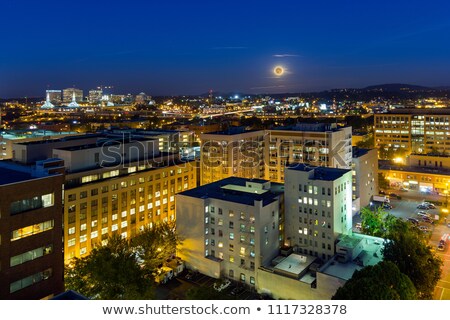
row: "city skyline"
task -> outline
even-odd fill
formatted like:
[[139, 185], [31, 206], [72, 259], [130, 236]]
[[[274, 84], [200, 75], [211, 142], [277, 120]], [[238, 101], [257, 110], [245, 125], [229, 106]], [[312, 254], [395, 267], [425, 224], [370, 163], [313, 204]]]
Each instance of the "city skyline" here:
[[[227, 2], [226, 6], [219, 3], [184, 3], [177, 1], [166, 4], [150, 4], [138, 1], [129, 2], [125, 5], [102, 2], [90, 3], [83, 1], [62, 6], [53, 0], [42, 4], [22, 0], [20, 3], [7, 2], [0, 5], [3, 12], [17, 13], [3, 17], [0, 26], [9, 31], [4, 37], [5, 49], [0, 51], [0, 97], [42, 96], [46, 89], [60, 89], [74, 86], [86, 90], [102, 84], [112, 85], [121, 93], [135, 93], [143, 91], [151, 95], [194, 95], [204, 93], [211, 89], [222, 92], [266, 93], [309, 92], [338, 88], [359, 88], [380, 83], [406, 83], [433, 87], [449, 85], [447, 78], [450, 66], [446, 58], [450, 50], [447, 39], [450, 24], [445, 22], [448, 3], [443, 2], [426, 5], [418, 1], [389, 3], [384, 1], [373, 4], [334, 3], [308, 4], [289, 3], [275, 9], [272, 2]], [[281, 75], [273, 74], [276, 66], [282, 66], [285, 72]]]

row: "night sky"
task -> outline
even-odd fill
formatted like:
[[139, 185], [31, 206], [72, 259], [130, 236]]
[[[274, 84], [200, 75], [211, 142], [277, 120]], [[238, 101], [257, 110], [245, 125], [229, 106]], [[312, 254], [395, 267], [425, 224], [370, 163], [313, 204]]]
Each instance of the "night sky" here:
[[[430, 86], [450, 85], [450, 1], [444, 1], [313, 1], [212, 1], [135, 1], [79, 0], [75, 1], [33, 0], [0, 0], [0, 98], [30, 96], [44, 96], [46, 88], [59, 89], [75, 86], [86, 91], [101, 85], [114, 85], [114, 93], [138, 93], [142, 91], [151, 95], [201, 94], [211, 89], [222, 92], [268, 93], [313, 91], [346, 87], [362, 87], [374, 84], [397, 82]], [[277, 65], [285, 66], [286, 72], [282, 77], [275, 77], [271, 71]]]

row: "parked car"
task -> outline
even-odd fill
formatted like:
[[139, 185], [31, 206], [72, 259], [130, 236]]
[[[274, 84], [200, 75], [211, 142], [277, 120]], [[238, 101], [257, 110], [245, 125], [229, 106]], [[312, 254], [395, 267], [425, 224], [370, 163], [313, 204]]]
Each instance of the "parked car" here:
[[421, 220], [427, 223], [434, 224], [434, 220], [432, 220], [432, 219], [428, 217], [423, 217], [422, 215]]
[[227, 279], [222, 279], [224, 280], [218, 280], [218, 281], [214, 283], [213, 287], [216, 291], [220, 292], [226, 289], [227, 288], [231, 285], [231, 281]]
[[390, 193], [389, 195], [391, 198], [395, 198], [399, 200], [401, 200], [401, 196], [394, 193]]
[[427, 202], [423, 202], [422, 204], [426, 206], [430, 209], [435, 209], [436, 207], [433, 203]]
[[379, 194], [382, 195], [386, 195], [385, 191], [381, 190], [379, 190]]
[[236, 296], [240, 295], [241, 293], [245, 291], [245, 287], [243, 286], [237, 286], [233, 288], [231, 292], [231, 295]]
[[431, 229], [429, 227], [425, 226], [421, 225], [423, 226], [420, 226], [418, 227], [420, 231], [425, 232], [431, 232]]
[[408, 221], [414, 224], [415, 225], [419, 225], [419, 220], [415, 218], [407, 218], [407, 222]]
[[431, 219], [432, 218], [430, 214], [423, 211], [420, 211], [416, 214], [422, 217], [426, 217]]
[[399, 190], [403, 192], [407, 192], [410, 190], [404, 187], [401, 187]]
[[419, 204], [417, 207], [417, 209], [426, 210], [430, 209], [429, 208], [429, 207], [423, 204]]
[[392, 205], [388, 203], [385, 203], [382, 205], [383, 209], [387, 209], [388, 210], [392, 209]]

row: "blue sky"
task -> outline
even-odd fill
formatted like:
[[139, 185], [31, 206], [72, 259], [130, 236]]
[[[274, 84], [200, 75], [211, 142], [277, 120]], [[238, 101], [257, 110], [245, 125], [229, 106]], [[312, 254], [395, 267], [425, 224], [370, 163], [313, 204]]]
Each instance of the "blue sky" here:
[[[43, 96], [46, 88], [57, 89], [74, 86], [88, 90], [99, 85], [114, 85], [116, 93], [137, 93], [142, 91], [154, 95], [200, 94], [209, 91], [259, 93], [312, 91], [344, 87], [362, 87], [373, 84], [399, 82], [432, 86], [449, 85], [450, 63], [450, 3], [443, 1], [358, 1], [234, 1], [110, 1], [98, 0], [60, 1], [2, 0], [0, 4], [0, 97]], [[274, 77], [272, 71], [275, 65], [283, 65], [287, 72], [281, 77]]]

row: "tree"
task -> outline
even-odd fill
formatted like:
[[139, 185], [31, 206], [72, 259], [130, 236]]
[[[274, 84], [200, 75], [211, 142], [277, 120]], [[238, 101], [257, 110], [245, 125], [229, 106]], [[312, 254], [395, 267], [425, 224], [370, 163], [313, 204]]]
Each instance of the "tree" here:
[[389, 189], [389, 182], [385, 177], [383, 173], [378, 173], [378, 184], [381, 189]]
[[380, 237], [385, 237], [389, 231], [389, 226], [392, 225], [392, 221], [396, 218], [385, 211], [382, 207], [378, 207], [374, 210], [365, 207], [361, 209], [360, 215], [362, 219], [361, 223], [362, 231], [366, 234], [373, 236]]
[[383, 261], [374, 266], [368, 266], [359, 271], [355, 271], [351, 279], [347, 281], [343, 287], [339, 288], [332, 298], [334, 300], [409, 300], [416, 299], [416, 290], [411, 280], [405, 274], [404, 275], [394, 263], [387, 261]]
[[442, 262], [440, 258], [434, 254], [422, 233], [410, 224], [397, 218], [394, 224], [390, 228], [388, 238], [382, 251], [385, 261], [390, 261], [397, 265], [401, 272], [405, 274], [410, 278], [417, 290], [417, 297], [420, 299], [431, 299], [433, 294], [434, 289], [437, 283], [440, 278]]
[[65, 268], [65, 280], [66, 288], [76, 291], [92, 299], [101, 299], [105, 300], [122, 299], [148, 299], [153, 297], [153, 281], [146, 270], [139, 265], [136, 254], [131, 246], [129, 241], [118, 236], [114, 236], [108, 239], [108, 243], [103, 246], [95, 248], [87, 257], [79, 258], [75, 258], [70, 265]]
[[364, 148], [369, 149], [374, 148], [374, 136], [373, 134], [369, 134], [367, 138], [362, 141], [357, 142], [356, 146], [360, 148]]
[[177, 234], [175, 228], [175, 222], [171, 223], [162, 223], [154, 225], [152, 228], [147, 227], [140, 233], [132, 239], [132, 244], [137, 253], [138, 257], [145, 269], [150, 270], [155, 270], [163, 264], [167, 260], [171, 258], [175, 255], [177, 246], [181, 244], [181, 239]]

